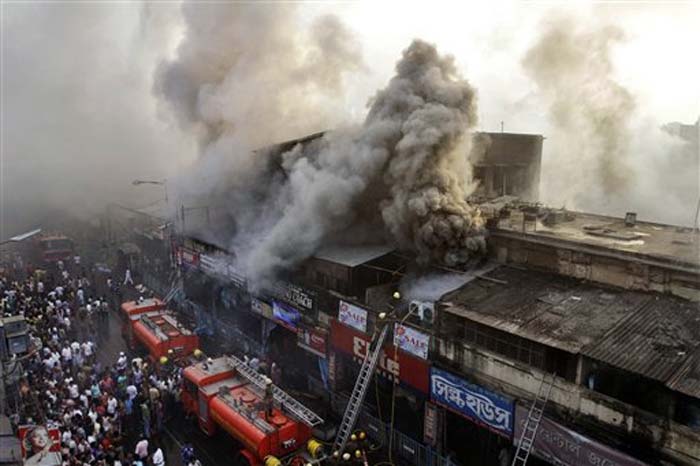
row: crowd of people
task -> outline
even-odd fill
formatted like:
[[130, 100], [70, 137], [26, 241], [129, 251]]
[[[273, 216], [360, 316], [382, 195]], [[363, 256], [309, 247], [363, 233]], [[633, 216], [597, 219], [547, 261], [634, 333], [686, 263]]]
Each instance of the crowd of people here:
[[[6, 374], [14, 370], [20, 371], [17, 393], [7, 402], [14, 403], [13, 425], [27, 426], [25, 436], [26, 464], [39, 465], [56, 464], [55, 458], [64, 466], [96, 465], [101, 466], [165, 466], [166, 460], [161, 444], [165, 421], [177, 411], [181, 372], [176, 366], [153, 364], [139, 357], [131, 358], [122, 352], [113, 362], [98, 357], [100, 334], [109, 323], [110, 304], [106, 298], [97, 296], [97, 286], [87, 280], [80, 266], [70, 270], [61, 263], [55, 270], [48, 272], [37, 270], [19, 277], [13, 269], [0, 273], [1, 312], [4, 316], [23, 315], [28, 325], [31, 341], [31, 353], [6, 364]], [[197, 461], [192, 454], [182, 456], [185, 464]], [[109, 293], [105, 282], [103, 288]]]

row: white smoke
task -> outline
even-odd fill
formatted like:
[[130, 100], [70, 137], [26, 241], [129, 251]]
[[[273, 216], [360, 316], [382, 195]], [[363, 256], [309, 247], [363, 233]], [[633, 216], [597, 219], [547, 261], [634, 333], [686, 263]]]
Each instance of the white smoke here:
[[547, 104], [551, 133], [547, 135], [547, 156], [543, 162], [542, 189], [544, 202], [587, 211], [619, 216], [628, 211], [636, 211], [642, 219], [690, 225], [699, 192], [698, 154], [687, 154], [682, 141], [662, 131], [662, 122], [644, 114], [635, 95], [616, 80], [613, 58], [614, 47], [625, 42], [625, 32], [619, 27], [577, 17], [551, 13], [542, 23], [540, 35], [524, 57], [522, 64], [529, 77], [534, 81]]
[[171, 175], [180, 163], [187, 161], [191, 146], [157, 118], [155, 102], [150, 93], [154, 62], [168, 53], [168, 46], [174, 25], [167, 14], [169, 7], [161, 5], [157, 17], [147, 14], [140, 4], [116, 3], [16, 2], [2, 5], [2, 147], [0, 165], [0, 238], [4, 239], [13, 234], [38, 225], [51, 230], [50, 217], [78, 216], [83, 219], [94, 219], [110, 201], [137, 206], [150, 204], [164, 197], [162, 189], [151, 186], [133, 187], [132, 180], [139, 178], [162, 179]]

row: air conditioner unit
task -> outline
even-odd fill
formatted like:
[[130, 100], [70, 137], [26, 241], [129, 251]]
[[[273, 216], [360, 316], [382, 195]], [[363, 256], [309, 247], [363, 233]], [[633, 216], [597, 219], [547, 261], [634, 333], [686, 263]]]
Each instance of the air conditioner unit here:
[[431, 325], [433, 324], [435, 319], [435, 315], [434, 302], [412, 301], [409, 305], [409, 310], [411, 314], [417, 316], [423, 323]]

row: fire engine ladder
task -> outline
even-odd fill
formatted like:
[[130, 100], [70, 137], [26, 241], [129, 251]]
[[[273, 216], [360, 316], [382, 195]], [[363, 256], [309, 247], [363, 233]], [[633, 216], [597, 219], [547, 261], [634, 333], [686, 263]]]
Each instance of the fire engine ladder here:
[[538, 429], [544, 410], [545, 406], [548, 401], [556, 378], [554, 373], [544, 376], [540, 384], [537, 395], [531, 406], [521, 434], [517, 450], [512, 462], [510, 466], [525, 466], [527, 462], [537, 434]]
[[167, 304], [169, 304], [171, 300], [175, 298], [175, 297], [181, 290], [181, 282], [179, 277], [178, 277], [176, 272], [172, 272], [169, 278], [171, 278], [170, 282], [170, 286], [169, 290], [163, 300]]
[[377, 338], [370, 347], [367, 352], [364, 359], [357, 379], [347, 405], [331, 451], [334, 453], [342, 454], [354, 427], [371, 380], [382, 350], [383, 344], [388, 332], [389, 325], [385, 325]]
[[[273, 399], [286, 411], [292, 414], [299, 420], [309, 426], [314, 427], [323, 423], [324, 420], [308, 408], [275, 385], [272, 388]], [[227, 356], [229, 364], [235, 368], [238, 373], [259, 389], [264, 392], [267, 385], [267, 378], [246, 364], [245, 362], [234, 356]]]

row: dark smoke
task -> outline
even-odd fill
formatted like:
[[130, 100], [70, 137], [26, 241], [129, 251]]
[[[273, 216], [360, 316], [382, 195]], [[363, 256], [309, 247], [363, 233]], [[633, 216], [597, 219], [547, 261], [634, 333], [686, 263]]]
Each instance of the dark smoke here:
[[314, 20], [308, 32], [299, 29], [300, 20], [296, 4], [226, 3], [201, 5], [195, 2], [185, 2], [181, 10], [185, 25], [185, 33], [173, 60], [161, 63], [157, 71], [154, 89], [171, 107], [182, 127], [197, 132], [205, 153], [226, 151], [225, 156], [238, 156], [241, 152], [322, 129], [335, 120], [332, 113], [339, 113], [332, 100], [333, 95], [341, 91], [344, 73], [364, 68], [361, 51], [353, 36], [337, 18], [325, 15]]
[[470, 130], [477, 123], [475, 90], [458, 74], [451, 56], [440, 57], [434, 46], [421, 41], [414, 41], [396, 67], [397, 74], [390, 82], [387, 88], [377, 94], [365, 124], [366, 128], [391, 128], [383, 144], [390, 156], [383, 180], [389, 185], [390, 197], [381, 203], [382, 216], [387, 227], [400, 246], [417, 251], [420, 262], [434, 260], [451, 266], [465, 262], [473, 253], [484, 249], [483, 224], [479, 211], [466, 202], [466, 196], [470, 193], [466, 178], [467, 172], [465, 160], [470, 140]]
[[465, 158], [470, 138], [470, 129], [476, 122], [475, 90], [457, 74], [452, 57], [440, 57], [433, 45], [417, 40], [404, 53], [396, 68], [396, 76], [374, 98], [364, 125], [355, 129], [338, 131], [326, 136], [312, 154], [306, 153], [299, 146], [283, 156], [288, 174], [288, 182], [273, 202], [259, 207], [264, 211], [276, 210], [280, 215], [266, 226], [263, 239], [250, 243], [245, 261], [249, 276], [256, 280], [287, 268], [313, 254], [322, 244], [335, 241], [350, 227], [356, 228], [358, 224], [375, 224], [381, 217], [385, 231], [377, 230], [375, 237], [380, 239], [387, 234], [399, 247], [416, 252], [421, 262], [435, 261], [452, 265], [459, 265], [485, 248], [483, 222], [478, 211], [465, 201], [469, 191]]

